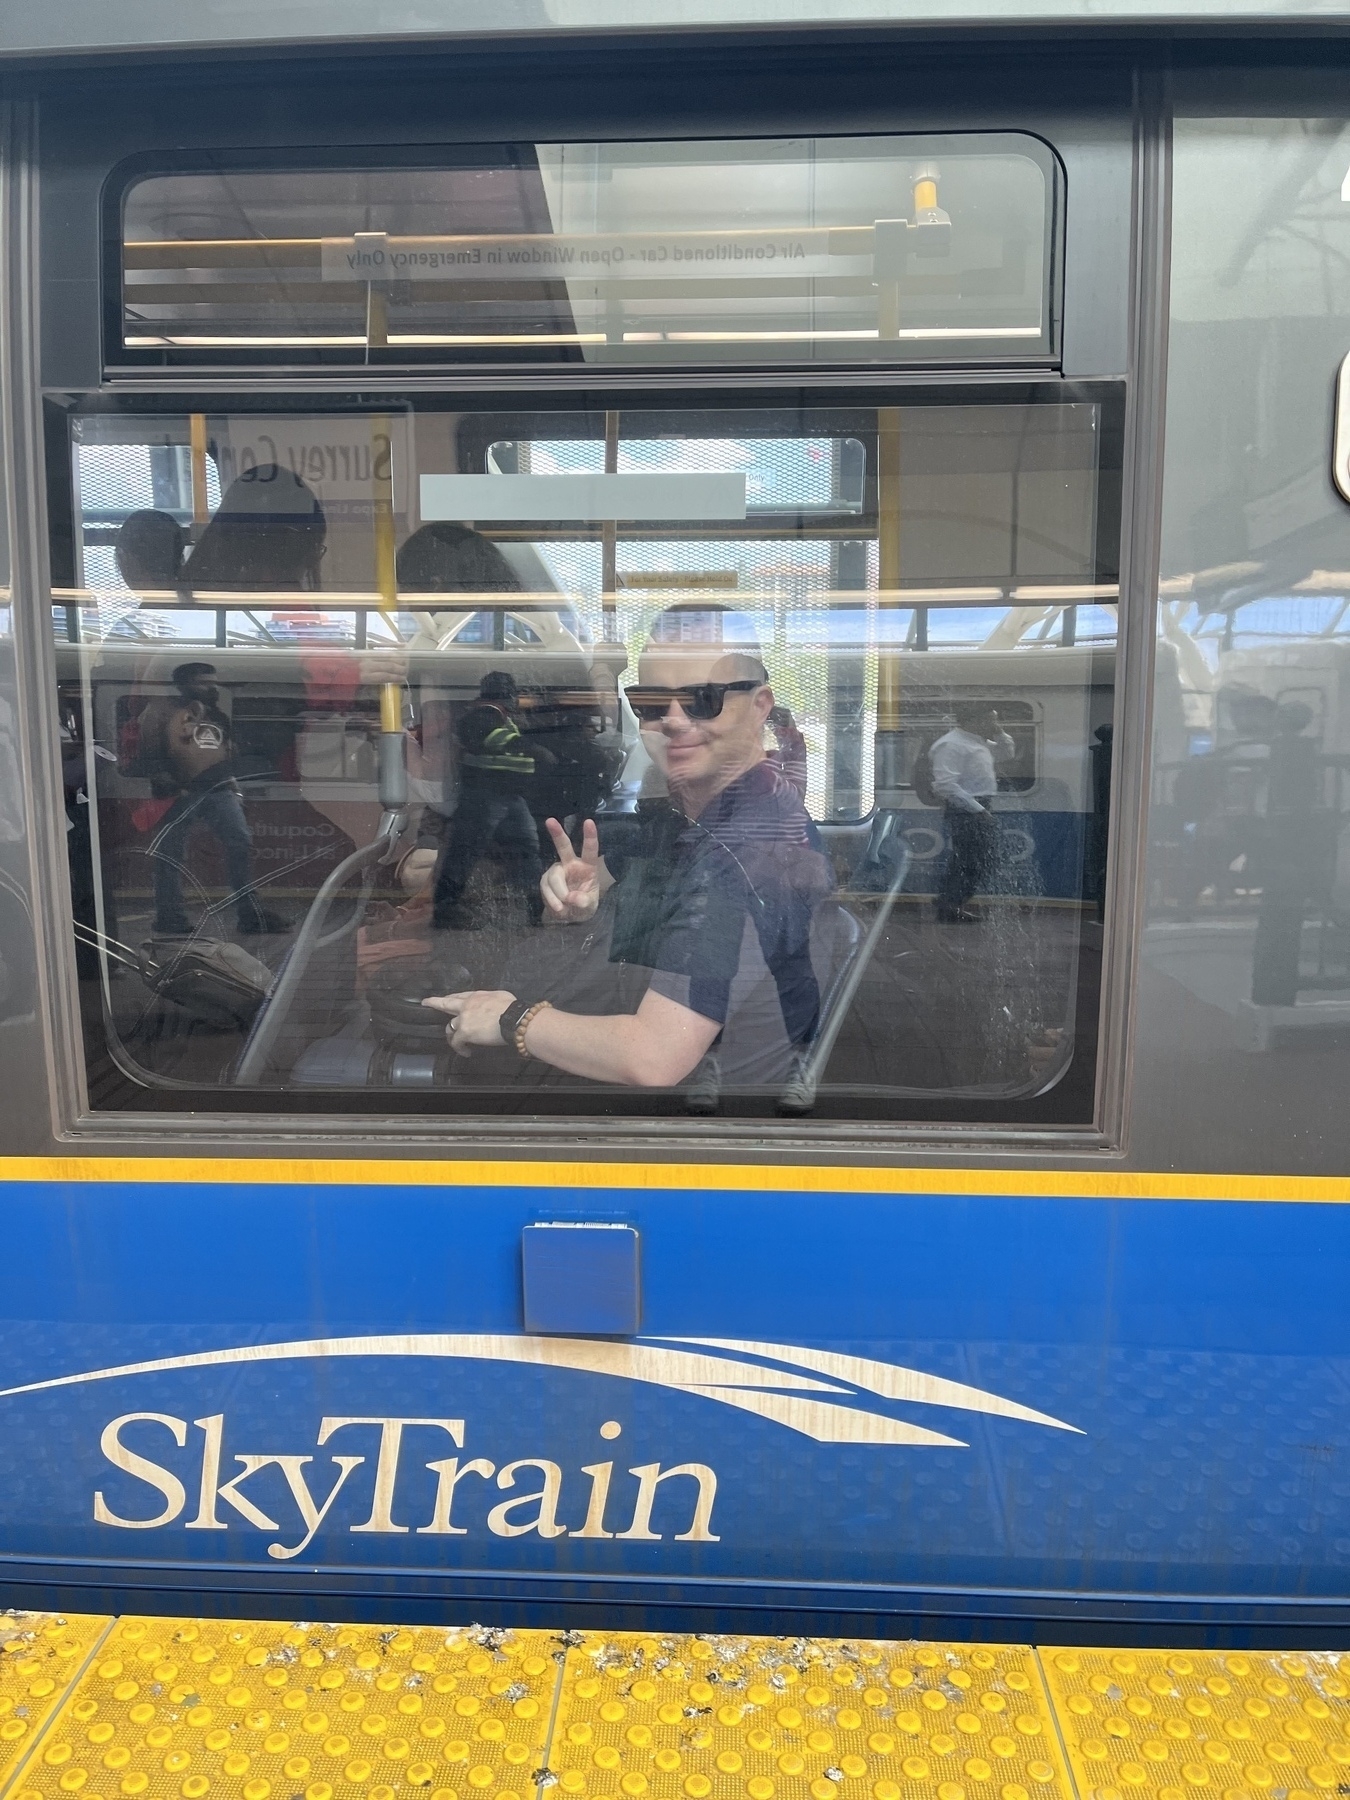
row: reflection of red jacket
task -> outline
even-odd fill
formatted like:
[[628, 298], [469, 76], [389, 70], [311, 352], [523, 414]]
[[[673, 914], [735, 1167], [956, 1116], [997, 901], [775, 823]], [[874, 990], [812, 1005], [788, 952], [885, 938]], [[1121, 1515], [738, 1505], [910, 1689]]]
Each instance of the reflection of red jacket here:
[[303, 651], [300, 658], [308, 709], [316, 711], [347, 711], [353, 705], [360, 687], [360, 658], [349, 651], [316, 649]]
[[[349, 713], [354, 707], [362, 685], [360, 655], [349, 650], [311, 647], [301, 651], [299, 658], [305, 695], [305, 709], [312, 714]], [[279, 759], [279, 772], [286, 781], [297, 782], [299, 777], [295, 748], [290, 746]]]

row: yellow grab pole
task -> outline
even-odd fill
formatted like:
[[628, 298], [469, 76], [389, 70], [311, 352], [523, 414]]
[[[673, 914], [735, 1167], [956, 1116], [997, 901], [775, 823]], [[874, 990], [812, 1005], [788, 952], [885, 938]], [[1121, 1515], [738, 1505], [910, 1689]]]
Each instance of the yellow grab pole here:
[[367, 348], [388, 347], [388, 322], [386, 296], [373, 282], [368, 284], [366, 322], [366, 336]]
[[209, 517], [207, 490], [207, 422], [205, 413], [192, 413], [190, 417], [190, 463], [193, 519], [194, 525], [199, 527], [205, 525]]
[[[377, 416], [374, 422], [372, 453], [374, 544], [376, 583], [380, 598], [380, 612], [393, 627], [398, 605], [395, 528], [392, 477], [392, 435], [388, 416]], [[381, 685], [381, 731], [387, 733], [402, 731], [402, 695], [400, 683], [388, 682]]]
[[[617, 523], [613, 520], [602, 521], [602, 606], [605, 642], [617, 642]], [[617, 410], [608, 410], [605, 415], [604, 473], [617, 474], [620, 414]]]
[[[879, 582], [882, 607], [895, 608], [899, 602], [901, 551], [900, 507], [900, 436], [901, 414], [900, 408], [881, 408], [877, 415], [878, 443], [877, 465]], [[897, 645], [883, 644], [878, 653], [877, 731], [891, 733], [900, 729], [900, 653]]]
[[[376, 416], [372, 434], [373, 518], [376, 583], [380, 598], [380, 611], [396, 632], [398, 596], [392, 469], [392, 431], [389, 416]], [[387, 809], [406, 805], [408, 796], [403, 725], [402, 685], [398, 682], [384, 682], [380, 690], [380, 719], [379, 794], [382, 805]]]

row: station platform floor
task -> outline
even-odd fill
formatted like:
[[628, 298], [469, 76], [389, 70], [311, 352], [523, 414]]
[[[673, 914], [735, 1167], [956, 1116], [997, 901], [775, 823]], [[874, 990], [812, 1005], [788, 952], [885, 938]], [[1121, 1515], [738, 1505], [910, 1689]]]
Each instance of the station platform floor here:
[[752, 1800], [1315, 1800], [1350, 1793], [1350, 1658], [1336, 1653], [1213, 1652], [523, 1630], [11, 1613], [0, 1615], [0, 1800], [207, 1800]]

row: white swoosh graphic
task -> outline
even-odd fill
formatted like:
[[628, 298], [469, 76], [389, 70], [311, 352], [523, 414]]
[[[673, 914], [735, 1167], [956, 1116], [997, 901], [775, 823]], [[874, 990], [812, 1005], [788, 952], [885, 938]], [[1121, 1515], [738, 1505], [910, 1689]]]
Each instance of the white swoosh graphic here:
[[810, 1399], [798, 1399], [780, 1394], [693, 1387], [686, 1390], [741, 1408], [784, 1425], [824, 1443], [844, 1443], [969, 1448], [964, 1442], [887, 1416]]
[[986, 1391], [897, 1365], [834, 1352], [759, 1341], [700, 1337], [658, 1340], [664, 1343], [681, 1342], [791, 1362], [826, 1374], [889, 1399], [909, 1403], [932, 1404], [1011, 1418], [1083, 1435], [1080, 1428]]
[[307, 1358], [370, 1357], [460, 1358], [559, 1368], [637, 1381], [718, 1401], [772, 1420], [821, 1442], [967, 1448], [962, 1441], [884, 1415], [811, 1397], [819, 1394], [857, 1399], [852, 1389], [794, 1371], [772, 1369], [704, 1351], [726, 1348], [785, 1361], [795, 1360], [889, 1398], [921, 1401], [1010, 1416], [1071, 1431], [1077, 1429], [983, 1391], [887, 1364], [796, 1347], [735, 1340], [693, 1339], [699, 1350], [672, 1348], [669, 1340], [642, 1342], [495, 1334], [404, 1334], [286, 1341], [185, 1354], [98, 1369], [0, 1389], [0, 1399], [129, 1376]]
[[747, 1387], [806, 1389], [844, 1395], [850, 1391], [823, 1381], [704, 1354], [633, 1342], [517, 1335], [469, 1334], [413, 1334], [306, 1340], [254, 1345], [168, 1357], [53, 1378], [0, 1391], [0, 1398], [117, 1377], [196, 1368], [278, 1360], [372, 1356], [449, 1357], [552, 1366], [643, 1381], [666, 1387], [734, 1383]]

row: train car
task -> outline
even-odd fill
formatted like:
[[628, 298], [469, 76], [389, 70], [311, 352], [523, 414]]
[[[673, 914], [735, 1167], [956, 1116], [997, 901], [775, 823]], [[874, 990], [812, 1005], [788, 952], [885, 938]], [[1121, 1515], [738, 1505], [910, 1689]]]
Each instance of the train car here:
[[6, 1217], [0, 1419], [0, 1582], [9, 1607], [0, 1656], [0, 1778], [17, 1796], [433, 1794], [520, 1793], [895, 1800], [1342, 1792], [1350, 1554], [1347, 707], [1350, 612], [1350, 47], [1338, 8], [1271, 0], [775, 1], [437, 0], [194, 8], [11, 0], [0, 18], [0, 423], [5, 599], [0, 618], [0, 1077]]

